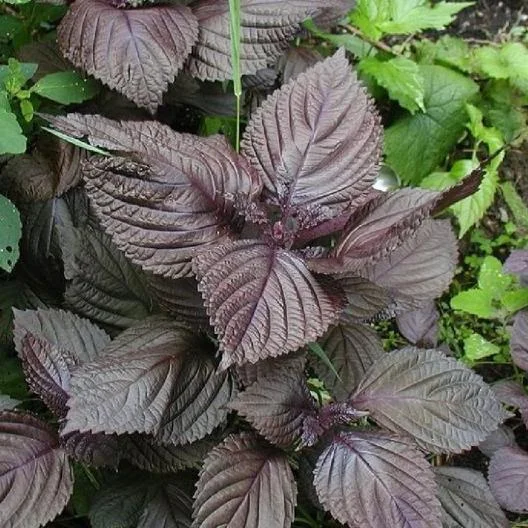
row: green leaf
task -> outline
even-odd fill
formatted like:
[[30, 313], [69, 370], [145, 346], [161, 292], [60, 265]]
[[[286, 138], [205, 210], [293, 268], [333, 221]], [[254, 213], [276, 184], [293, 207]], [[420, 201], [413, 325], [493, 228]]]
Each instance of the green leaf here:
[[27, 141], [18, 122], [16, 117], [13, 113], [0, 109], [0, 128], [1, 132], [0, 137], [0, 154], [18, 154], [25, 153]]
[[490, 167], [485, 172], [480, 186], [477, 192], [455, 204], [450, 208], [457, 218], [460, 226], [459, 238], [463, 237], [471, 227], [481, 220], [488, 209], [493, 204], [498, 184], [498, 172]]
[[11, 106], [9, 100], [9, 98], [7, 92], [0, 90], [0, 111], [4, 111], [8, 113], [11, 113]]
[[3, 84], [10, 92], [14, 93], [19, 89], [30, 79], [34, 76], [38, 68], [38, 64], [32, 63], [21, 63], [14, 58], [10, 58], [7, 65], [0, 65], [0, 84]]
[[48, 74], [43, 77], [30, 89], [41, 96], [62, 104], [80, 103], [94, 97], [98, 91], [98, 84], [92, 79], [85, 78], [75, 71], [68, 72], [59, 72]]
[[425, 29], [443, 29], [453, 21], [456, 14], [465, 8], [473, 5], [473, 2], [438, 2], [431, 6], [427, 0], [390, 0], [391, 8], [391, 20], [379, 24], [379, 28], [385, 33], [394, 34], [410, 34], [418, 32]]
[[500, 347], [488, 341], [478, 333], [474, 333], [464, 340], [464, 350], [465, 358], [473, 362], [488, 357], [493, 356], [500, 353]]
[[400, 106], [408, 110], [413, 114], [419, 109], [425, 112], [424, 101], [424, 80], [420, 73], [419, 66], [413, 61], [402, 57], [398, 57], [385, 61], [369, 57], [360, 61], [359, 66], [359, 70], [373, 77], [379, 85], [386, 89], [390, 98], [399, 102]]
[[491, 256], [486, 256], [483, 262], [479, 273], [478, 284], [481, 289], [490, 293], [494, 299], [500, 299], [506, 291], [511, 286], [513, 279], [511, 275], [502, 273], [503, 264], [495, 257]]
[[477, 67], [483, 74], [495, 79], [509, 79], [516, 88], [528, 94], [528, 48], [523, 44], [519, 42], [510, 42], [499, 48], [488, 46], [478, 48], [474, 53]]
[[528, 230], [528, 208], [517, 191], [513, 183], [508, 180], [500, 185], [500, 187], [504, 199], [513, 216], [515, 223], [517, 226]]
[[31, 122], [34, 116], [34, 111], [33, 106], [29, 99], [24, 99], [20, 101], [20, 108], [22, 116], [26, 122]]
[[383, 31], [379, 29], [380, 25], [390, 20], [390, 13], [389, 4], [390, 0], [358, 0], [355, 9], [350, 16], [351, 22], [363, 32], [367, 36], [375, 40], [380, 39], [383, 35]]
[[13, 268], [19, 257], [19, 242], [22, 232], [22, 228], [19, 213], [14, 204], [4, 196], [0, 194], [0, 267], [6, 271], [10, 272]]
[[405, 116], [386, 129], [385, 140], [385, 151], [388, 163], [398, 174], [402, 180], [408, 183], [418, 184], [440, 164], [455, 145], [463, 132], [466, 119], [464, 108], [467, 101], [478, 92], [478, 85], [463, 75], [441, 66], [421, 65], [420, 72], [424, 80], [425, 93], [424, 98], [425, 112]]
[[0, 393], [7, 394], [18, 400], [25, 400], [28, 396], [28, 392], [20, 360], [17, 358], [8, 357], [0, 359]]
[[468, 73], [472, 71], [471, 51], [469, 44], [461, 38], [455, 37], [449, 35], [445, 35], [433, 43], [428, 40], [424, 40], [415, 44], [419, 58], [419, 62], [429, 61], [438, 63], [438, 64], [456, 68], [464, 72]]
[[507, 292], [503, 295], [501, 301], [502, 305], [511, 313], [513, 313], [525, 308], [528, 307], [528, 288], [521, 288], [513, 291]]
[[89, 144], [89, 143], [63, 133], [57, 130], [47, 127], [43, 126], [42, 129], [59, 138], [76, 146], [91, 152], [106, 156], [112, 155], [109, 152]]
[[483, 318], [492, 318], [495, 314], [495, 310], [493, 307], [493, 297], [489, 291], [478, 289], [471, 289], [459, 293], [451, 299], [451, 307], [456, 310], [460, 310]]
[[0, 15], [0, 41], [4, 42], [9, 41], [23, 28], [23, 22], [19, 19], [13, 16], [9, 15]]

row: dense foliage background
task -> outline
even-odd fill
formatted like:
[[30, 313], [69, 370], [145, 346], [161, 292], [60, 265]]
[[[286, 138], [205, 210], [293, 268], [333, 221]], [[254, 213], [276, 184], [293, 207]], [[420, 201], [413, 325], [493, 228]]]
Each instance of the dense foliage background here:
[[[194, 526], [215, 526], [205, 484], [221, 471], [219, 459], [255, 449], [254, 438], [245, 432], [233, 443], [210, 449], [230, 433], [250, 430], [248, 423], [279, 448], [294, 443], [276, 477], [286, 487], [291, 465], [301, 489], [292, 526], [332, 527], [351, 520], [329, 492], [321, 492], [321, 470], [313, 488], [311, 476], [319, 451], [298, 457], [301, 446], [310, 447], [333, 427], [355, 420], [366, 425], [360, 406], [379, 372], [371, 369], [361, 383], [358, 368], [344, 357], [334, 336], [307, 338], [308, 366], [292, 354], [283, 383], [303, 387], [298, 401], [324, 410], [316, 433], [304, 422], [302, 439], [283, 439], [252, 415], [251, 405], [263, 387], [248, 389], [230, 406], [240, 414], [227, 416], [226, 406], [235, 390], [227, 376], [215, 384], [216, 414], [199, 432], [179, 431], [180, 449], [155, 450], [141, 435], [132, 435], [118, 449], [112, 437], [92, 440], [103, 432], [70, 411], [95, 404], [69, 392], [69, 370], [92, 358], [125, 328], [140, 328], [133, 339], [146, 342], [152, 327], [136, 326], [154, 312], [172, 313], [200, 327], [208, 323], [192, 278], [182, 279], [190, 269], [188, 254], [163, 263], [124, 244], [117, 249], [91, 216], [83, 185], [103, 186], [107, 175], [142, 174], [147, 181], [156, 161], [147, 157], [164, 133], [154, 134], [140, 147], [130, 147], [132, 133], [112, 122], [85, 122], [66, 113], [99, 114], [114, 120], [157, 120], [178, 132], [207, 137], [223, 133], [232, 149], [212, 137], [209, 144], [223, 170], [248, 171], [262, 147], [258, 107], [279, 87], [331, 55], [345, 79], [346, 61], [335, 50], [343, 49], [380, 113], [384, 130], [383, 163], [374, 188], [381, 191], [412, 188], [446, 192], [448, 209], [425, 202], [399, 236], [412, 239], [415, 218], [440, 213], [452, 222], [459, 240], [459, 257], [452, 284], [439, 298], [382, 314], [369, 312], [367, 331], [349, 337], [357, 357], [370, 348], [377, 330], [386, 351], [408, 347], [437, 348], [481, 375], [510, 413], [504, 425], [477, 448], [469, 440], [448, 451], [431, 442], [419, 444], [436, 470], [445, 527], [528, 527], [528, 206], [528, 14], [522, 2], [430, 2], [426, 0], [374, 0], [322, 2], [287, 13], [291, 21], [259, 24], [250, 1], [221, 2], [228, 25], [212, 22], [215, 2], [138, 3], [79, 0], [71, 4], [12, 0], [0, 3], [0, 411], [16, 409], [9, 426], [32, 439], [30, 450], [48, 449], [60, 428], [62, 446], [73, 461], [74, 490], [58, 505], [49, 490], [37, 499], [50, 504], [48, 515], [4, 520], [7, 526], [111, 527], [188, 526], [194, 483], [207, 452], [210, 475], [200, 472]], [[343, 245], [334, 235], [343, 225], [311, 235], [316, 210], [308, 208], [295, 239], [306, 263], [319, 257], [320, 246]], [[261, 191], [250, 181], [226, 187], [226, 209], [242, 211], [257, 226], [264, 213], [250, 200]], [[209, 277], [209, 261], [198, 256], [193, 265], [210, 308], [216, 301], [208, 290], [220, 291], [223, 278]], [[271, 231], [250, 235], [260, 252], [270, 238], [290, 249], [288, 226], [276, 222]], [[12, 455], [9, 427], [0, 428], [0, 494], [15, 488], [7, 472], [2, 474], [2, 450]], [[339, 406], [341, 377], [355, 380], [357, 414]], [[215, 329], [224, 351], [222, 368], [239, 363], [236, 348], [229, 353], [227, 330], [217, 321]], [[70, 360], [50, 360], [49, 347], [66, 348], [65, 339], [78, 356]], [[455, 203], [448, 189], [477, 180], [474, 192]], [[205, 359], [192, 375], [209, 380], [217, 364]], [[256, 372], [239, 369], [237, 384], [245, 386], [258, 379]], [[276, 32], [255, 44], [248, 44], [255, 28]], [[168, 21], [165, 30], [146, 31], [157, 14]], [[332, 71], [322, 66], [308, 79], [315, 85]], [[111, 343], [115, 354], [129, 346], [122, 335]], [[137, 52], [136, 62], [122, 67], [132, 42]], [[82, 21], [88, 16], [103, 21], [97, 33]], [[488, 479], [473, 473], [450, 473], [452, 465], [480, 471]], [[396, 433], [380, 410], [375, 423]], [[214, 350], [218, 343], [210, 334], [199, 346]], [[97, 375], [82, 367], [75, 384]], [[238, 158], [244, 129], [251, 120], [242, 150], [250, 161]], [[132, 13], [131, 33], [126, 35], [123, 12]], [[329, 293], [320, 327], [334, 307]], [[401, 447], [386, 444], [388, 464]], [[75, 437], [84, 427], [96, 433], [89, 439]], [[138, 265], [157, 274], [146, 283]], [[102, 163], [98, 165], [86, 161], [91, 154], [101, 154]], [[98, 195], [94, 206], [105, 213], [105, 199]], [[125, 419], [112, 432], [130, 432]], [[387, 386], [404, 374], [396, 366]], [[271, 205], [273, 216], [284, 206], [280, 199]], [[415, 477], [422, 489], [429, 489], [427, 477]], [[161, 279], [180, 278], [177, 289]], [[117, 470], [116, 449], [126, 453]], [[238, 257], [231, 266], [243, 268], [245, 257]], [[309, 374], [306, 384], [298, 376], [298, 368]], [[188, 150], [203, 148], [181, 139]], [[56, 458], [44, 470], [53, 475]], [[124, 183], [107, 192], [117, 196]], [[181, 247], [193, 245], [181, 234]], [[119, 223], [104, 226], [119, 233]], [[435, 506], [435, 496], [422, 499]], [[105, 158], [110, 150], [119, 158]]]

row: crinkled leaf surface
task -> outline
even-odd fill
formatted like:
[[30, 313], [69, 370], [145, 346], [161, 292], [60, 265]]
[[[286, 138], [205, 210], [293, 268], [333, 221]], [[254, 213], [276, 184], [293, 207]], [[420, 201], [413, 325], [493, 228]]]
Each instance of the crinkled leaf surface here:
[[295, 480], [284, 453], [261, 442], [253, 434], [246, 433], [239, 435], [231, 435], [221, 444], [212, 450], [205, 460], [197, 485], [194, 506], [194, 528], [215, 528], [222, 525], [228, 528], [289, 528], [293, 520], [297, 492]]
[[262, 377], [240, 394], [229, 406], [242, 416], [265, 438], [272, 443], [280, 447], [288, 447], [299, 441], [304, 442], [305, 419], [316, 416], [316, 406], [307, 386], [303, 372], [295, 369], [278, 369]]
[[78, 461], [95, 467], [102, 466], [106, 466], [117, 467], [122, 453], [121, 454], [118, 438], [114, 435], [106, 435], [102, 433], [92, 434], [75, 431], [61, 436], [61, 445], [69, 456]]
[[398, 311], [418, 308], [426, 302], [439, 296], [447, 289], [454, 275], [457, 259], [457, 243], [449, 221], [441, 221], [427, 219], [413, 236], [408, 238], [404, 243], [390, 254], [362, 272], [368, 279], [380, 286], [385, 287], [396, 302]]
[[336, 399], [344, 400], [350, 395], [371, 365], [375, 363], [383, 354], [382, 344], [375, 331], [367, 325], [356, 324], [347, 322], [340, 322], [329, 330], [319, 341], [339, 377], [337, 377], [327, 364], [321, 361], [314, 362], [313, 365], [318, 376], [325, 384], [325, 386]]
[[427, 346], [436, 347], [438, 340], [438, 322], [440, 315], [433, 301], [429, 301], [422, 307], [416, 310], [402, 313], [397, 316], [396, 320], [399, 331], [410, 343], [418, 346], [429, 347]]
[[207, 435], [227, 417], [226, 405], [231, 398], [232, 384], [227, 373], [217, 374], [210, 342], [181, 324], [162, 317], [154, 317], [124, 331], [105, 349], [98, 360], [82, 365], [72, 374], [71, 387], [72, 396], [68, 403], [69, 408], [65, 433], [75, 430], [123, 434], [138, 432], [154, 435], [158, 442], [175, 444], [192, 442]]
[[509, 511], [520, 512], [528, 511], [528, 454], [524, 451], [516, 447], [505, 447], [496, 452], [490, 461], [488, 477], [491, 490], [493, 494], [501, 506]]
[[528, 311], [522, 311], [517, 314], [515, 318], [511, 336], [510, 346], [511, 355], [513, 360], [516, 365], [526, 371], [528, 371]]
[[109, 236], [102, 232], [87, 227], [79, 229], [67, 226], [60, 230], [61, 244], [66, 278], [70, 281], [67, 285], [65, 296], [66, 303], [73, 311], [98, 323], [121, 328], [126, 328], [147, 317], [153, 309], [153, 302], [147, 290], [145, 276], [141, 269], [130, 262], [114, 245]]
[[188, 7], [181, 5], [170, 5], [129, 9], [120, 9], [103, 0], [76, 0], [62, 20], [57, 33], [60, 48], [65, 57], [112, 88], [122, 93], [138, 105], [154, 112], [161, 103], [163, 94], [174, 79], [190, 52], [198, 34], [197, 21]]
[[171, 444], [166, 445], [160, 444], [152, 437], [145, 435], [134, 434], [125, 436], [120, 439], [124, 457], [137, 467], [150, 472], [163, 473], [174, 473], [180, 470], [190, 467], [198, 468], [201, 464], [206, 454], [213, 446], [212, 441], [206, 439], [188, 444], [175, 446]]
[[37, 528], [54, 519], [65, 507], [73, 490], [72, 474], [65, 451], [60, 447], [57, 436], [50, 427], [34, 417], [5, 411], [0, 413], [0, 525], [4, 528]]
[[293, 253], [258, 241], [243, 240], [232, 244], [220, 246], [198, 255], [193, 263], [211, 323], [220, 339], [223, 356], [221, 365], [224, 369], [233, 364], [254, 363], [259, 360], [284, 354], [318, 338], [336, 318], [341, 300], [327, 292], [307, 268], [303, 261]]
[[419, 450], [402, 440], [382, 433], [343, 432], [336, 435], [320, 456], [314, 471], [314, 482], [318, 497], [324, 508], [341, 523], [363, 528], [379, 528], [383, 527], [400, 528], [440, 528], [440, 505], [436, 496], [436, 489], [432, 469]]
[[498, 382], [493, 384], [492, 387], [493, 391], [497, 397], [502, 403], [519, 408], [522, 417], [525, 424], [528, 426], [528, 395], [523, 386], [517, 381], [503, 379]]
[[[297, 0], [286, 2], [276, 0], [241, 0], [240, 5], [240, 70], [242, 75], [254, 74], [259, 70], [274, 64], [288, 47], [288, 43], [301, 28], [301, 22], [313, 16], [323, 14], [325, 10], [333, 7], [342, 8], [344, 2], [337, 0], [326, 1], [322, 0]], [[193, 5], [193, 11], [199, 22], [199, 36], [188, 65], [188, 71], [195, 77], [208, 80], [226, 80], [232, 78], [229, 5], [227, 0], [200, 0]]]
[[382, 131], [378, 114], [365, 90], [357, 80], [341, 50], [332, 57], [317, 64], [277, 91], [260, 107], [252, 118], [245, 132], [241, 148], [263, 179], [266, 197], [270, 202], [281, 204], [285, 218], [297, 207], [314, 208], [320, 220], [335, 216], [360, 198], [373, 183], [379, 167]]
[[379, 424], [395, 432], [413, 437], [420, 447], [433, 452], [459, 452], [479, 443], [507, 417], [492, 390], [483, 382], [482, 378], [456, 360], [445, 356], [437, 350], [424, 350], [408, 347], [385, 355], [370, 368], [352, 396], [352, 405], [361, 410], [368, 410], [372, 418]]
[[448, 528], [507, 528], [510, 524], [493, 496], [485, 479], [481, 473], [469, 468], [446, 466], [434, 468], [435, 476], [439, 491], [439, 498], [443, 508], [443, 527]]
[[15, 345], [23, 366], [25, 377], [32, 391], [40, 396], [49, 408], [61, 419], [66, 413], [66, 403], [69, 394], [71, 374], [72, 370], [81, 363], [94, 359], [110, 340], [107, 334], [85, 319], [80, 318], [71, 313], [53, 309], [40, 310], [15, 311], [15, 326], [14, 335]]
[[144, 164], [139, 164], [123, 158], [91, 158], [91, 163], [84, 165], [84, 175], [87, 180], [87, 189], [93, 206], [103, 226], [119, 249], [133, 262], [152, 272], [172, 278], [182, 277], [190, 273], [189, 258], [203, 246], [221, 242], [229, 235], [231, 223], [236, 215], [232, 199], [237, 195], [250, 201], [260, 194], [260, 181], [241, 156], [235, 153], [222, 136], [213, 136], [205, 138], [181, 134], [157, 122], [112, 121], [101, 117], [72, 114], [65, 117], [49, 119], [57, 128], [75, 137], [86, 136], [92, 145], [139, 157]]

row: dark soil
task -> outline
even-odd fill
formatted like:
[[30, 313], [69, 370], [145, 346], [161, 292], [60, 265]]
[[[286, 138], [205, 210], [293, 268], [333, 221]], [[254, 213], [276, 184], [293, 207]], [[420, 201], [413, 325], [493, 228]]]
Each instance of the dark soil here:
[[500, 40], [501, 35], [508, 33], [515, 26], [528, 25], [528, 4], [526, 0], [478, 0], [475, 5], [470, 8], [464, 10], [458, 15], [457, 19], [449, 28], [449, 32], [454, 35], [465, 38], [470, 38], [489, 40]]

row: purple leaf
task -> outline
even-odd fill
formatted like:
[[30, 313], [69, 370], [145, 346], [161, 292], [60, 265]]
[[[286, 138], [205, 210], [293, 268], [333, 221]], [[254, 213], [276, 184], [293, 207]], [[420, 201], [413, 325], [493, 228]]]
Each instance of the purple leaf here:
[[106, 466], [117, 467], [121, 454], [118, 438], [113, 435], [82, 433], [76, 431], [60, 436], [61, 445], [69, 456], [78, 461], [95, 467]]
[[513, 250], [505, 261], [503, 269], [504, 272], [514, 274], [518, 276], [520, 280], [522, 285], [527, 286], [528, 284], [528, 250]]
[[439, 490], [439, 498], [444, 511], [443, 518], [443, 527], [448, 528], [507, 528], [510, 524], [492, 494], [485, 479], [481, 473], [471, 469], [459, 467], [442, 466], [434, 468], [435, 475]]
[[66, 58], [113, 89], [122, 93], [137, 104], [153, 113], [161, 103], [163, 94], [174, 79], [190, 52], [198, 34], [197, 20], [187, 6], [171, 5], [137, 9], [118, 9], [105, 0], [77, 0], [70, 6], [57, 31], [59, 47]]
[[174, 280], [157, 275], [146, 274], [147, 288], [161, 310], [169, 314], [179, 320], [184, 321], [202, 328], [207, 328], [209, 325], [208, 317], [204, 307], [202, 298], [197, 288], [197, 281], [192, 277], [188, 277]]
[[321, 361], [314, 362], [313, 365], [318, 377], [324, 382], [325, 386], [337, 400], [345, 400], [355, 388], [371, 365], [384, 355], [382, 344], [375, 330], [365, 325], [341, 322], [329, 330], [319, 341], [325, 352], [338, 374], [339, 379], [335, 374], [326, 364]]
[[[259, 70], [274, 64], [288, 47], [288, 43], [299, 31], [304, 20], [324, 12], [330, 8], [343, 8], [343, 0], [296, 0], [285, 3], [278, 0], [240, 0], [241, 33], [240, 54], [240, 69], [242, 75], [254, 74]], [[188, 65], [189, 72], [195, 77], [205, 80], [227, 80], [232, 78], [229, 6], [227, 0], [199, 0], [193, 4], [193, 11], [199, 22], [199, 36]]]
[[90, 523], [93, 528], [107, 528], [111, 526], [146, 528], [190, 528], [192, 521], [191, 516], [192, 500], [182, 488], [181, 478], [174, 477], [160, 478], [153, 478], [145, 474], [132, 473], [121, 476], [101, 488], [92, 501], [89, 513]]
[[528, 311], [520, 311], [515, 317], [510, 342], [512, 361], [520, 368], [528, 372]]
[[528, 454], [522, 450], [516, 447], [504, 447], [495, 453], [490, 461], [488, 478], [491, 490], [493, 494], [501, 506], [507, 510], [515, 512], [524, 512], [528, 511]]
[[66, 454], [59, 444], [57, 435], [50, 427], [34, 417], [5, 411], [0, 413], [0, 451], [1, 455], [0, 472], [0, 525], [4, 528], [37, 528], [54, 519], [65, 507], [73, 490], [72, 474]]
[[419, 446], [428, 451], [443, 453], [459, 452], [479, 443], [508, 416], [504, 411], [492, 391], [477, 374], [454, 359], [445, 356], [437, 350], [421, 350], [409, 347], [385, 355], [370, 368], [351, 399], [353, 406], [360, 410], [368, 410], [373, 420], [394, 432], [413, 437]]
[[295, 480], [284, 453], [264, 444], [251, 434], [244, 433], [240, 435], [231, 435], [221, 444], [212, 450], [205, 460], [200, 475], [195, 495], [193, 528], [215, 528], [221, 526], [233, 528], [289, 528], [293, 520], [297, 493]]
[[353, 216], [344, 231], [331, 255], [339, 262], [343, 270], [354, 272], [361, 269], [364, 265], [375, 261], [397, 248], [416, 231], [433, 209], [441, 193], [419, 189], [407, 188], [381, 195], [376, 199], [370, 201]]
[[84, 165], [84, 174], [92, 204], [104, 228], [112, 237], [114, 243], [131, 260], [145, 269], [170, 278], [178, 278], [191, 274], [189, 259], [205, 245], [218, 244], [230, 236], [232, 224], [237, 216], [234, 204], [236, 196], [242, 201], [250, 202], [260, 194], [260, 180], [240, 155], [236, 154], [221, 135], [202, 138], [178, 133], [166, 126], [156, 122], [113, 121], [101, 117], [70, 114], [65, 117], [48, 117], [55, 127], [75, 137], [86, 136], [91, 144], [138, 158], [146, 165], [136, 163], [119, 157], [109, 158], [92, 157], [90, 162]]
[[306, 361], [306, 354], [301, 350], [275, 358], [271, 358], [253, 363], [246, 363], [236, 367], [235, 371], [237, 379], [243, 387], [248, 387], [260, 379], [280, 370], [294, 370], [300, 373], [304, 373]]
[[492, 385], [492, 389], [496, 396], [502, 403], [519, 408], [521, 415], [526, 426], [528, 427], [528, 395], [521, 384], [511, 380], [504, 380], [504, 379]]
[[515, 436], [513, 430], [506, 426], [502, 425], [497, 429], [489, 434], [478, 446], [479, 450], [485, 455], [490, 458], [500, 449], [504, 447], [516, 447]]
[[332, 293], [327, 292], [306, 267], [303, 261], [291, 252], [252, 240], [242, 240], [232, 244], [220, 246], [199, 254], [193, 261], [194, 268], [211, 322], [220, 341], [223, 354], [221, 368], [225, 369], [233, 364], [254, 363], [262, 359], [288, 353], [318, 338], [337, 317], [341, 303]]
[[46, 404], [60, 419], [66, 415], [66, 402], [69, 395], [71, 372], [78, 365], [96, 358], [110, 340], [107, 334], [88, 321], [67, 312], [52, 309], [40, 310], [15, 311], [15, 322], [14, 338], [16, 349], [21, 360], [27, 382], [33, 392], [41, 397]]
[[365, 90], [357, 80], [342, 50], [332, 57], [314, 66], [270, 96], [254, 115], [246, 129], [241, 148], [263, 180], [266, 198], [269, 202], [281, 205], [283, 220], [288, 219], [300, 209], [312, 211], [316, 224], [335, 216], [361, 200], [363, 195], [373, 183], [378, 171], [381, 152], [381, 128], [379, 116]]
[[157, 442], [175, 444], [192, 442], [206, 436], [227, 417], [226, 405], [231, 398], [232, 386], [228, 373], [216, 374], [216, 366], [208, 352], [212, 347], [206, 338], [193, 332], [183, 325], [161, 317], [153, 317], [121, 333], [105, 350], [98, 360], [82, 365], [72, 374], [69, 408], [65, 433], [77, 430], [123, 434], [137, 432], [155, 435]]
[[412, 237], [408, 238], [400, 247], [376, 263], [360, 273], [378, 285], [386, 288], [397, 304], [396, 311], [402, 311], [418, 308], [432, 299], [439, 297], [448, 287], [454, 275], [457, 259], [457, 242], [449, 221], [429, 220], [425, 221]]
[[350, 275], [336, 277], [336, 283], [339, 288], [343, 290], [347, 304], [345, 310], [346, 318], [354, 322], [363, 322], [375, 319], [389, 310], [392, 305], [392, 301], [386, 289], [375, 284], [364, 278]]
[[192, 467], [198, 469], [207, 453], [213, 446], [212, 442], [208, 440], [203, 440], [189, 444], [176, 446], [159, 444], [151, 437], [144, 435], [133, 434], [124, 436], [121, 441], [123, 453], [123, 457], [139, 468], [150, 472], [163, 473], [175, 473], [183, 469]]
[[146, 287], [146, 279], [141, 269], [131, 263], [113, 244], [110, 237], [101, 231], [88, 228], [77, 229], [69, 226], [59, 229], [66, 277], [69, 281], [65, 294], [65, 301], [69, 308], [99, 324], [108, 325], [123, 329], [129, 327], [148, 316], [154, 306]]
[[429, 301], [420, 308], [416, 310], [401, 313], [397, 316], [396, 320], [400, 333], [412, 344], [424, 347], [436, 347], [438, 340], [438, 327], [439, 313], [433, 300]]
[[300, 370], [279, 368], [260, 378], [236, 398], [229, 406], [242, 416], [265, 438], [272, 443], [280, 447], [289, 447], [299, 442], [306, 444], [304, 434], [306, 419], [316, 417], [317, 410], [314, 401], [306, 384], [304, 373]]
[[436, 496], [436, 489], [432, 469], [419, 450], [400, 439], [378, 432], [351, 432], [338, 434], [319, 457], [314, 473], [314, 482], [318, 497], [324, 508], [341, 523], [364, 528], [378, 528], [382, 527], [401, 528], [440, 528], [440, 505]]
[[75, 146], [50, 135], [39, 137], [32, 153], [14, 157], [10, 159], [2, 171], [1, 187], [3, 193], [16, 201], [45, 201], [61, 195], [79, 183], [81, 175], [80, 168], [81, 163], [87, 156], [86, 152]]
[[280, 60], [278, 67], [282, 72], [282, 80], [284, 84], [294, 80], [302, 73], [322, 60], [323, 60], [323, 56], [319, 52], [314, 49], [303, 47], [291, 47]]

